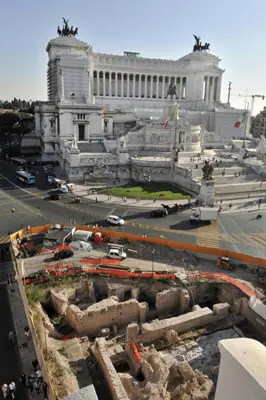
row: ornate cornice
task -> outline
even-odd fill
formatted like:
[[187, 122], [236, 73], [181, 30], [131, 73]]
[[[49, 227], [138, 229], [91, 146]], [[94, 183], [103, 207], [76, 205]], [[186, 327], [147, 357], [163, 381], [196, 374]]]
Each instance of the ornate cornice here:
[[89, 45], [85, 42], [79, 40], [73, 37], [69, 37], [59, 36], [59, 37], [52, 39], [48, 42], [46, 49], [47, 52], [49, 52], [51, 46], [56, 47], [75, 48], [90, 50], [92, 49], [90, 45]]

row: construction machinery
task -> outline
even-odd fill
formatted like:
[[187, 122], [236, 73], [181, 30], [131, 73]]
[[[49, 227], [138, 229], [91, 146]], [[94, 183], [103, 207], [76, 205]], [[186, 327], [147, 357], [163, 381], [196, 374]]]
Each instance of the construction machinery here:
[[230, 261], [228, 257], [218, 257], [216, 262], [216, 266], [221, 269], [230, 270], [234, 269], [233, 268], [232, 263], [231, 265]]
[[231, 95], [233, 96], [242, 97], [246, 99], [245, 102], [245, 106], [247, 110], [248, 108], [248, 102], [247, 100], [248, 98], [251, 99], [250, 109], [251, 115], [251, 116], [253, 115], [255, 99], [258, 98], [262, 99], [263, 100], [265, 99], [265, 95], [260, 95], [256, 94], [252, 95], [245, 94], [240, 94], [238, 95]]

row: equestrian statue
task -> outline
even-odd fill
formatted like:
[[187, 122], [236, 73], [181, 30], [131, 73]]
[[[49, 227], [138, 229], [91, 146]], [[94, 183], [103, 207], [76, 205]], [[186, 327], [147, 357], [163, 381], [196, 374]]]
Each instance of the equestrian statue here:
[[211, 180], [213, 179], [212, 175], [213, 171], [213, 167], [210, 163], [209, 161], [205, 160], [204, 165], [204, 167], [202, 169], [203, 175], [202, 179], [205, 180]]

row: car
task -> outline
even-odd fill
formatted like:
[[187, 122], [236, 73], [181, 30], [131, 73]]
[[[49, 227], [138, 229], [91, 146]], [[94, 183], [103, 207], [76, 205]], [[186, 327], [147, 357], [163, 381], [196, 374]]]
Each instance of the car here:
[[112, 225], [123, 226], [125, 223], [125, 221], [121, 218], [117, 216], [111, 215], [107, 218], [107, 223], [111, 224]]
[[59, 251], [54, 254], [54, 259], [56, 260], [68, 258], [72, 257], [74, 254], [74, 252], [72, 250], [68, 249], [64, 249], [60, 251]]
[[168, 215], [168, 213], [167, 209], [157, 209], [159, 210], [154, 210], [150, 212], [150, 216], [155, 218], [158, 217], [164, 217]]
[[52, 191], [48, 192], [48, 194], [51, 200], [60, 200], [61, 198], [61, 192], [59, 190], [55, 189], [56, 190], [50, 190]]
[[68, 193], [69, 191], [68, 187], [64, 185], [61, 185], [59, 189], [60, 191], [60, 192], [64, 193]]

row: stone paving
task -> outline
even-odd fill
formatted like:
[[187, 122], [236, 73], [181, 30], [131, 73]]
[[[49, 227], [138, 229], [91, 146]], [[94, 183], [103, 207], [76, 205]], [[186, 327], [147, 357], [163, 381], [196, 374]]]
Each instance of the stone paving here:
[[[188, 204], [188, 199], [180, 200], [157, 200], [154, 204], [154, 200], [148, 200], [144, 199], [137, 202], [136, 198], [127, 198], [126, 202], [122, 200], [122, 198], [115, 196], [111, 196], [111, 199], [108, 200], [108, 196], [104, 194], [88, 194], [88, 191], [93, 188], [95, 189], [96, 185], [91, 186], [89, 185], [75, 185], [74, 187], [73, 194], [86, 200], [96, 202], [96, 198], [98, 203], [105, 203], [111, 206], [116, 206], [123, 205], [133, 207], [147, 208], [152, 209], [156, 209], [160, 207], [162, 202], [163, 203], [171, 206], [177, 203], [180, 204]], [[223, 207], [222, 214], [227, 213], [243, 212], [244, 210], [248, 209], [248, 211], [258, 210], [258, 200], [261, 199], [262, 201], [261, 206], [261, 210], [266, 210], [266, 203], [265, 205], [266, 198], [264, 193], [255, 192], [254, 195], [249, 198], [246, 191], [244, 191], [245, 196], [241, 199], [236, 199], [238, 200], [228, 198], [228, 200], [222, 200], [222, 203], [219, 198], [215, 204], [215, 205]], [[246, 209], [245, 204], [248, 204]], [[230, 203], [232, 206], [228, 207]], [[266, 188], [266, 183], [264, 183], [264, 184]]]

